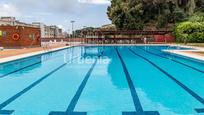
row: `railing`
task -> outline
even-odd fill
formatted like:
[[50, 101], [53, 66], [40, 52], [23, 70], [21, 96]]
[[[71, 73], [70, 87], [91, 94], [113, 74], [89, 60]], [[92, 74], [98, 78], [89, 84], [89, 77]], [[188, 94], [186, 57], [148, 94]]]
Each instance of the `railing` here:
[[[144, 38], [42, 38], [41, 41], [44, 42], [54, 42], [58, 43], [62, 42], [63, 43], [71, 45], [70, 44], [76, 45], [74, 44], [143, 44], [144, 42]], [[146, 40], [147, 42], [145, 43], [155, 43], [153, 44], [157, 43], [155, 38], [150, 38], [152, 39], [147, 38]], [[164, 43], [169, 43], [167, 40], [167, 42], [165, 41]], [[164, 42], [157, 42], [159, 43], [163, 43]]]

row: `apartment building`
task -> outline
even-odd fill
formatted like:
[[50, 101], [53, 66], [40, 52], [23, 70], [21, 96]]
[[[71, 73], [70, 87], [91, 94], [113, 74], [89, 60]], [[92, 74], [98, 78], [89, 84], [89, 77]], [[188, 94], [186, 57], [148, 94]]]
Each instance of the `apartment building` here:
[[13, 17], [8, 18], [10, 17], [1, 17], [0, 20], [0, 25], [16, 25], [15, 22], [15, 18]]
[[50, 27], [49, 25], [47, 29], [51, 31], [48, 32], [50, 32], [50, 36], [53, 38], [64, 38], [63, 34], [62, 29], [58, 27], [55, 25], [51, 25]]
[[63, 30], [55, 25], [47, 26], [45, 24], [38, 22], [33, 22], [32, 24], [39, 27], [41, 31], [41, 38], [65, 38], [65, 35], [63, 34]]
[[40, 27], [41, 38], [45, 38], [46, 36], [46, 25], [40, 22], [33, 22], [32, 25], [37, 26], [39, 29]]
[[31, 27], [38, 27], [36, 25], [25, 23], [18, 20], [17, 21], [15, 17], [1, 17], [0, 20], [0, 25], [3, 26], [18, 26]]

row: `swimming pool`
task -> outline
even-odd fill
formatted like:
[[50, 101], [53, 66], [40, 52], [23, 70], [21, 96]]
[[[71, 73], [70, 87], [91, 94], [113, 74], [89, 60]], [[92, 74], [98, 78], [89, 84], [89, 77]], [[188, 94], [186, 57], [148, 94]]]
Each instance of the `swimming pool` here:
[[177, 49], [188, 50], [187, 48], [163, 46], [116, 46], [104, 47], [95, 46], [91, 47], [74, 47], [46, 54], [36, 56], [15, 61], [6, 63], [0, 65], [0, 115], [6, 115], [10, 114], [15, 115], [82, 115], [86, 114], [91, 115], [159, 115], [202, 115], [204, 111], [204, 63], [192, 59], [188, 59], [163, 52], [164, 49]]

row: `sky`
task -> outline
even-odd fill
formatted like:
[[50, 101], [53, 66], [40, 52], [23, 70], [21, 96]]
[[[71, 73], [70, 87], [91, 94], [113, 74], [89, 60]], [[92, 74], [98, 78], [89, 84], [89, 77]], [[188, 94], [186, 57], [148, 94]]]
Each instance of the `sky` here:
[[56, 25], [62, 28], [66, 31], [71, 31], [71, 25], [70, 20], [75, 20], [74, 28], [76, 29], [80, 29], [84, 27], [85, 26], [99, 27], [102, 25], [111, 23], [107, 16], [106, 12], [107, 10], [108, 5], [110, 5], [110, 1], [108, 0], [0, 0], [0, 16], [12, 16], [17, 18], [18, 20], [29, 23], [34, 22], [42, 22], [47, 25]]

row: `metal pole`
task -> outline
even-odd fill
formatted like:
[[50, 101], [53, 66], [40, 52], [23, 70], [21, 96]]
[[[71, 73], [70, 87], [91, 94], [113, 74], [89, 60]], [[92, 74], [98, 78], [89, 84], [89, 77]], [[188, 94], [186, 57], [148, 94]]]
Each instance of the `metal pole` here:
[[75, 37], [74, 32], [74, 25], [75, 21], [71, 21], [72, 25], [72, 36]]
[[71, 21], [72, 27], [72, 38], [75, 38], [74, 28], [74, 24], [76, 22], [73, 20]]

